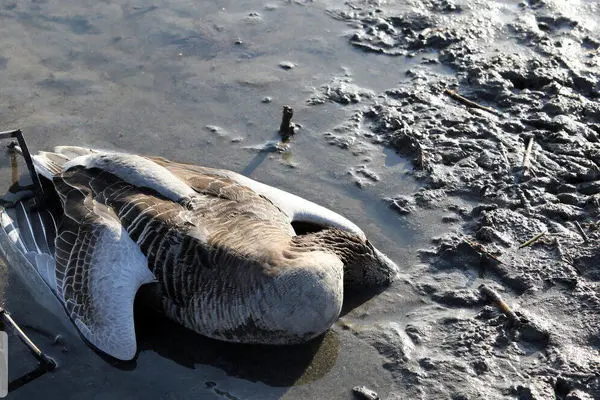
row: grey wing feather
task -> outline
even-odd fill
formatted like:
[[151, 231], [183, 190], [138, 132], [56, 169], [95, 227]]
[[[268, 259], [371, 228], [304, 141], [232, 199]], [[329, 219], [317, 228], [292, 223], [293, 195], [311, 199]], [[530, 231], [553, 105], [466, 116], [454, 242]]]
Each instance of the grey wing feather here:
[[127, 360], [133, 358], [137, 352], [133, 314], [133, 302], [140, 285], [154, 281], [154, 277], [147, 267], [147, 261], [136, 243], [130, 239], [117, 217], [105, 206], [93, 200], [88, 188], [69, 184], [68, 175], [55, 179], [55, 185], [64, 205], [65, 215], [59, 227], [56, 242], [56, 291], [66, 308], [70, 316], [84, 337], [98, 349], [118, 359]]

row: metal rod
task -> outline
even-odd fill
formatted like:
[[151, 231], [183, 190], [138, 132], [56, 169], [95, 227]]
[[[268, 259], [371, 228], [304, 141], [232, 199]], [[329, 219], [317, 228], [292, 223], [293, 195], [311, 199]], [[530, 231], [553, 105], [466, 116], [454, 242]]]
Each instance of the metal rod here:
[[14, 129], [16, 130], [2, 131], [0, 133], [0, 139], [13, 138], [15, 137], [16, 132], [21, 131], [18, 129]]
[[16, 323], [5, 309], [0, 307], [0, 317], [11, 326], [16, 333], [19, 338], [30, 350], [36, 358], [42, 363], [50, 370], [54, 369], [56, 366], [56, 362], [49, 357], [45, 355], [21, 329]]
[[38, 206], [42, 206], [45, 202], [45, 198], [43, 188], [41, 182], [37, 173], [34, 166], [32, 158], [22, 133], [18, 128], [14, 134], [22, 150], [22, 153], [27, 165], [28, 170], [35, 187], [36, 187], [36, 196], [39, 202]]
[[37, 173], [35, 169], [31, 155], [28, 148], [21, 130], [19, 128], [14, 130], [4, 131], [0, 132], [0, 139], [16, 138], [21, 149], [22, 156], [24, 157], [31, 178], [35, 188], [35, 193], [39, 207], [43, 206], [45, 203], [45, 197], [43, 188], [41, 182]]

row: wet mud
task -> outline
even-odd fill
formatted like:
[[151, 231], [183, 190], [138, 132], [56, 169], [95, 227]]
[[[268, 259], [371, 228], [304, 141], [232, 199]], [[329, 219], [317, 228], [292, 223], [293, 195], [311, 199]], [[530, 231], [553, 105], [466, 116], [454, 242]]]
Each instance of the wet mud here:
[[[352, 27], [347, 43], [366, 52], [421, 60], [407, 70], [404, 78], [384, 91], [368, 95], [369, 103], [325, 137], [333, 144], [359, 153], [366, 143], [383, 143], [412, 161], [412, 175], [425, 186], [411, 195], [399, 194], [386, 199], [392, 209], [407, 217], [420, 209], [444, 208], [449, 212], [442, 221], [453, 225], [450, 233], [434, 237], [430, 247], [419, 252], [423, 263], [406, 272], [406, 278], [428, 305], [415, 310], [402, 327], [394, 322], [356, 333], [368, 341], [388, 360], [386, 367], [394, 375], [398, 398], [449, 398], [588, 399], [600, 397], [600, 292], [598, 264], [600, 257], [599, 207], [600, 179], [600, 26], [592, 15], [600, 10], [598, 2], [526, 1], [522, 2], [436, 1], [407, 3], [351, 2], [328, 13]], [[499, 291], [521, 319], [522, 323], [516, 326], [477, 290], [484, 282]], [[342, 103], [367, 97], [351, 86], [346, 97], [340, 94], [337, 82], [328, 87], [329, 100]], [[465, 200], [468, 205], [456, 206], [455, 199]], [[538, 241], [526, 243], [544, 233]]]
[[[39, 309], [45, 300], [30, 301], [24, 283], [3, 269], [7, 303], [38, 342], [58, 358], [60, 369], [14, 392], [14, 398], [28, 398], [41, 391], [58, 398], [119, 398], [142, 394], [150, 398], [210, 398], [223, 399], [308, 398], [351, 399], [353, 387], [364, 386], [384, 399], [592, 399], [600, 397], [600, 28], [598, 1], [531, 0], [519, 2], [466, 0], [310, 2], [300, 1], [201, 3], [186, 1], [130, 4], [100, 3], [93, 9], [66, 1], [53, 1], [6, 5], [0, 13], [5, 41], [0, 46], [0, 123], [23, 127], [34, 149], [72, 143], [153, 154], [237, 171], [318, 202], [352, 218], [403, 270], [399, 281], [382, 293], [346, 297], [343, 315], [326, 336], [303, 346], [278, 349], [224, 344], [202, 338], [150, 313], [136, 313], [141, 352], [132, 364], [115, 364], [100, 357], [83, 343], [68, 320]], [[292, 105], [299, 130], [285, 151], [276, 151], [281, 106]], [[498, 293], [519, 318], [516, 324], [480, 291], [481, 284]], [[25, 349], [12, 345], [13, 377], [26, 372], [30, 366]]]

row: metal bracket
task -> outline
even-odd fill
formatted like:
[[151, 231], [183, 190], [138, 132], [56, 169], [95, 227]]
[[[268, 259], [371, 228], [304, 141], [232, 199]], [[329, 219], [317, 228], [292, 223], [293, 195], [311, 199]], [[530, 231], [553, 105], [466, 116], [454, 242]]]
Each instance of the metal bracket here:
[[57, 366], [56, 362], [50, 357], [41, 351], [22, 330], [12, 318], [10, 314], [0, 306], [0, 326], [9, 325], [21, 341], [25, 344], [32, 354], [39, 362], [38, 366], [33, 370], [20, 377], [15, 379], [8, 384], [8, 391], [9, 393], [28, 383], [50, 371], [54, 370]]
[[20, 129], [13, 130], [0, 132], [0, 139], [5, 139], [12, 138], [16, 139], [21, 149], [21, 153], [25, 160], [31, 178], [34, 185], [34, 189], [36, 198], [39, 206], [45, 205], [45, 197], [43, 188], [40, 180], [38, 175], [35, 170], [34, 164], [23, 134]]
[[[9, 325], [19, 338], [28, 348], [39, 363], [37, 368], [12, 382], [8, 386], [9, 393], [10, 392], [40, 376], [47, 372], [56, 368], [56, 362], [40, 350], [23, 331], [12, 318], [11, 316], [4, 308], [0, 307], [0, 328]], [[13, 130], [0, 132], [0, 139], [16, 139], [20, 148], [20, 153], [26, 161], [27, 167], [34, 186], [34, 190], [37, 206], [43, 206], [45, 203], [45, 197], [43, 188], [39, 177], [35, 170], [32, 158], [21, 130], [17, 129]]]
[[34, 356], [40, 363], [43, 366], [48, 370], [53, 370], [56, 366], [56, 362], [40, 350], [23, 331], [12, 318], [10, 314], [4, 308], [0, 307], [0, 318], [6, 323], [10, 325], [19, 338], [28, 348]]

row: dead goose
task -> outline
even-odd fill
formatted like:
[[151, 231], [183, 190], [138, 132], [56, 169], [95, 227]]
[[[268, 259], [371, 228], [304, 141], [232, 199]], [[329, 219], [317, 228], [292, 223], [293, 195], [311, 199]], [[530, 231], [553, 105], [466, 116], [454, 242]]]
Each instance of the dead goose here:
[[[172, 162], [165, 159], [66, 146], [56, 148], [54, 153], [41, 152], [34, 157], [35, 171], [51, 181], [60, 201], [61, 214], [54, 222], [51, 214], [27, 210], [21, 202], [15, 211], [2, 213], [1, 224], [13, 245], [26, 256], [62, 303], [82, 335], [98, 349], [118, 359], [127, 360], [135, 357], [136, 347], [133, 314], [133, 301], [140, 286], [153, 282], [160, 287], [160, 305], [167, 316], [202, 335], [226, 341], [249, 343], [288, 344], [306, 341], [326, 331], [339, 316], [345, 287], [386, 285], [397, 275], [398, 267], [372, 246], [357, 226], [338, 214], [299, 197], [228, 171]], [[321, 230], [297, 234], [291, 222], [322, 226]]]

